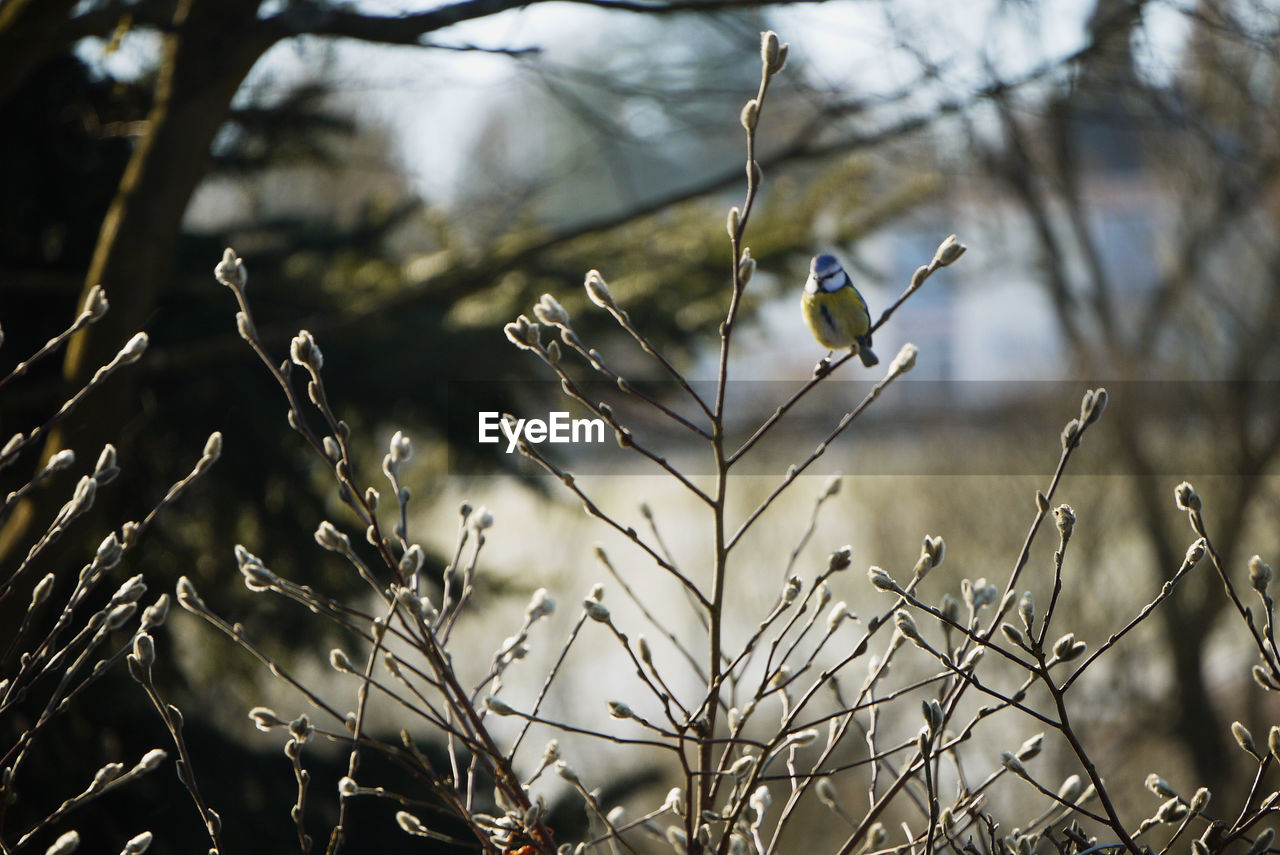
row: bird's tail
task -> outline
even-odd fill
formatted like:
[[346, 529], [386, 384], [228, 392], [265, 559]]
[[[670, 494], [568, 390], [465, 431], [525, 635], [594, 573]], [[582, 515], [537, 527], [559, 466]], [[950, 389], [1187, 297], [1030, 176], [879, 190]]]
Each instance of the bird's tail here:
[[878, 357], [871, 348], [871, 341], [870, 336], [862, 336], [857, 340], [859, 356], [863, 365], [869, 368], [876, 365], [880, 362]]

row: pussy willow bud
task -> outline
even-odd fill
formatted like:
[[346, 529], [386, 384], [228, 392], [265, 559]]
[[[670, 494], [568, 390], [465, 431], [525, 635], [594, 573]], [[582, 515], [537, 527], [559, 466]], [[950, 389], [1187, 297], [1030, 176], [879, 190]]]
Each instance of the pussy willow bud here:
[[747, 101], [741, 112], [740, 119], [742, 126], [749, 132], [754, 132], [757, 125], [759, 113], [759, 102], [754, 98]]
[[329, 658], [329, 664], [335, 670], [344, 673], [352, 673], [354, 669], [353, 665], [345, 652], [339, 648], [333, 648], [330, 653]]
[[1211, 797], [1211, 793], [1207, 788], [1201, 787], [1195, 793], [1190, 803], [1190, 810], [1194, 813], [1199, 814], [1203, 813], [1209, 802]]
[[508, 704], [495, 696], [490, 695], [486, 697], [484, 702], [487, 709], [496, 715], [501, 716], [507, 716], [515, 714], [517, 711]]
[[[82, 311], [90, 316], [94, 320], [99, 318], [109, 310], [109, 302], [106, 297], [105, 292], [100, 285], [93, 285], [86, 298]], [[1, 344], [4, 336], [0, 335]]]
[[631, 708], [625, 703], [618, 701], [608, 701], [609, 714], [612, 718], [623, 720], [635, 718], [635, 714]]
[[939, 267], [949, 266], [961, 257], [967, 249], [965, 245], [959, 242], [956, 235], [952, 234], [945, 238], [935, 252], [934, 263]]
[[407, 577], [420, 571], [425, 559], [424, 553], [420, 545], [416, 544], [411, 544], [405, 551], [399, 560], [398, 565], [398, 569], [402, 576]]
[[1029, 643], [1023, 632], [1011, 624], [1007, 623], [1002, 623], [1000, 627], [1002, 633], [1009, 641], [1021, 648], [1029, 649]]
[[912, 370], [916, 362], [919, 350], [917, 346], [909, 342], [904, 344], [889, 366], [886, 376], [893, 377], [906, 373]]
[[223, 437], [220, 431], [214, 431], [208, 437], [202, 451], [202, 458], [211, 462], [219, 459], [221, 455], [223, 444]]
[[405, 811], [398, 811], [395, 815], [396, 821], [401, 830], [411, 835], [427, 837], [432, 834], [424, 823], [417, 817]]
[[1054, 510], [1055, 521], [1062, 541], [1065, 542], [1070, 539], [1076, 519], [1076, 515], [1070, 505], [1062, 504]]
[[1273, 570], [1258, 555], [1254, 555], [1248, 562], [1250, 584], [1259, 594], [1265, 594], [1273, 577]]
[[765, 31], [761, 33], [761, 56], [762, 62], [767, 69], [776, 61], [778, 53], [780, 49], [780, 42], [776, 33], [772, 31]]
[[[63, 470], [74, 464], [75, 460], [75, 455], [74, 451], [64, 449], [52, 455], [44, 466], [43, 474], [51, 474], [55, 472]], [[95, 480], [99, 480], [97, 478], [95, 472]]]
[[130, 364], [139, 360], [149, 346], [149, 336], [144, 332], [139, 332], [134, 335], [119, 352], [117, 357], [122, 364]]
[[598, 270], [591, 269], [586, 275], [584, 285], [590, 299], [597, 306], [608, 309], [616, 308], [616, 303], [603, 277]]
[[154, 663], [156, 654], [153, 640], [151, 636], [145, 632], [141, 632], [135, 636], [132, 655], [138, 660], [140, 666], [144, 668], [150, 668]]
[[412, 458], [412, 443], [409, 437], [405, 435], [402, 431], [397, 430], [393, 435], [389, 442], [389, 453], [393, 462], [397, 464], [407, 462]]
[[544, 293], [534, 308], [534, 312], [539, 321], [549, 326], [554, 326], [564, 328], [570, 326], [570, 316], [560, 303], [550, 293]]
[[754, 811], [757, 820], [763, 817], [772, 801], [771, 794], [766, 785], [760, 785], [752, 794], [749, 799], [749, 804]]
[[1082, 399], [1080, 420], [1086, 426], [1094, 423], [1099, 419], [1106, 407], [1108, 396], [1107, 390], [1101, 387], [1095, 390], [1087, 390]]
[[1026, 761], [1038, 756], [1042, 749], [1044, 740], [1044, 733], [1039, 733], [1034, 736], [1026, 740], [1017, 750], [1016, 755], [1020, 760]]
[[554, 602], [548, 595], [546, 588], [538, 588], [534, 593], [525, 609], [525, 620], [530, 623], [535, 622], [554, 613], [555, 606]]
[[941, 599], [939, 609], [945, 619], [951, 623], [957, 623], [959, 616], [959, 611], [960, 603], [954, 596], [949, 593], [944, 593]]
[[750, 248], [743, 248], [742, 256], [738, 265], [738, 273], [740, 284], [745, 285], [751, 281], [756, 270], [757, 266], [755, 259], [751, 257]]
[[1185, 557], [1184, 562], [1188, 568], [1193, 567], [1201, 561], [1205, 554], [1207, 547], [1207, 543], [1204, 538], [1198, 538], [1188, 549]]
[[1083, 782], [1079, 775], [1072, 775], [1064, 780], [1057, 793], [1058, 797], [1063, 801], [1069, 804], [1075, 804], [1083, 790]]
[[931, 568], [935, 568], [941, 564], [945, 557], [945, 542], [941, 536], [930, 536], [926, 535], [923, 540], [922, 545], [921, 558], [927, 560]]
[[766, 73], [771, 76], [780, 72], [786, 63], [789, 45], [784, 43], [780, 43], [776, 34], [772, 31], [766, 31], [762, 33], [761, 50], [761, 59]]
[[30, 606], [33, 609], [44, 603], [50, 595], [53, 589], [56, 576], [52, 573], [47, 573], [36, 586], [33, 591]]
[[822, 498], [825, 499], [834, 497], [840, 492], [842, 480], [842, 475], [836, 472], [827, 482], [822, 493]]
[[233, 249], [226, 247], [222, 260], [215, 266], [215, 278], [221, 283], [231, 288], [238, 290], [243, 288], [247, 282], [247, 272], [241, 258], [237, 257]]
[[291, 361], [295, 364], [317, 372], [323, 367], [323, 356], [311, 333], [306, 330], [302, 330], [291, 340], [290, 351]]
[[1202, 507], [1201, 499], [1190, 483], [1184, 481], [1175, 488], [1175, 501], [1178, 508], [1185, 511], [1200, 511]]
[[327, 521], [322, 521], [314, 534], [315, 541], [324, 548], [334, 552], [345, 553], [350, 552], [350, 542], [348, 537], [337, 529], [333, 524]]
[[1246, 851], [1245, 855], [1259, 855], [1269, 850], [1275, 837], [1275, 830], [1271, 827], [1267, 827], [1262, 830], [1254, 841]]
[[1251, 673], [1256, 683], [1265, 690], [1280, 692], [1280, 684], [1273, 679], [1268, 669], [1264, 665], [1256, 664], [1251, 668]]
[[929, 729], [932, 734], [940, 733], [944, 723], [944, 714], [937, 699], [929, 699], [922, 702], [922, 714]]
[[140, 622], [140, 630], [145, 631], [163, 625], [167, 618], [170, 602], [167, 594], [162, 594], [152, 605], [144, 609]]
[[841, 624], [846, 619], [853, 617], [852, 613], [848, 609], [847, 602], [842, 600], [837, 602], [832, 608], [828, 614], [827, 623], [828, 632], [834, 632]]
[[904, 610], [898, 609], [894, 615], [895, 624], [901, 634], [908, 639], [919, 644], [924, 643], [914, 619], [910, 614]]
[[1187, 806], [1178, 798], [1172, 798], [1162, 804], [1156, 813], [1156, 819], [1163, 823], [1169, 824], [1178, 822], [1187, 816], [1188, 810]]
[[141, 855], [146, 852], [153, 840], [153, 834], [148, 831], [144, 831], [128, 840], [121, 851], [121, 855]]
[[168, 756], [166, 751], [157, 748], [148, 750], [135, 766], [135, 770], [143, 773], [154, 771]]
[[817, 599], [815, 607], [814, 605], [815, 610], [821, 610], [831, 601], [831, 594], [830, 587], [826, 581], [821, 581], [817, 587]]
[[540, 328], [538, 324], [530, 321], [524, 314], [517, 316], [516, 321], [506, 324], [503, 329], [506, 336], [511, 343], [524, 350], [537, 350], [540, 346]]
[[284, 725], [286, 723], [279, 718], [275, 712], [269, 708], [259, 706], [250, 710], [248, 716], [253, 722], [255, 727], [259, 730], [265, 732], [269, 732], [272, 728]]
[[1010, 772], [1026, 780], [1031, 780], [1029, 773], [1021, 761], [1015, 755], [1010, 752], [1005, 751], [1000, 754], [1001, 765]]
[[811, 728], [793, 734], [787, 739], [787, 743], [793, 745], [802, 747], [811, 744], [816, 741], [819, 735], [818, 729]]
[[77, 849], [80, 842], [80, 838], [78, 832], [74, 830], [70, 830], [59, 836], [56, 840], [46, 851], [45, 855], [69, 855]]
[[980, 578], [973, 586], [973, 592], [972, 596], [974, 607], [980, 609], [988, 605], [996, 603], [1000, 595], [999, 589], [993, 584], [987, 583], [986, 578]]
[[892, 593], [902, 593], [902, 589], [892, 578], [888, 573], [879, 567], [872, 565], [868, 571], [868, 577], [874, 587], [880, 590]]
[[106, 629], [111, 630], [117, 629], [121, 626], [133, 615], [137, 608], [136, 602], [128, 602], [114, 607], [107, 614], [105, 625]]
[[1061, 436], [1061, 445], [1064, 450], [1073, 448], [1079, 444], [1083, 426], [1081, 422], [1077, 419], [1073, 418], [1067, 422], [1062, 431]]
[[1033, 595], [1029, 590], [1023, 593], [1018, 605], [1018, 614], [1025, 628], [1030, 632], [1034, 622], [1035, 611]]
[[884, 844], [887, 838], [887, 831], [882, 822], [875, 822], [868, 831], [867, 838], [867, 849], [874, 850], [881, 848]]
[[610, 620], [610, 612], [608, 608], [595, 600], [589, 598], [584, 600], [583, 605], [587, 615], [593, 620], [603, 623], [608, 623]]
[[96, 552], [96, 561], [105, 569], [111, 568], [118, 564], [123, 554], [123, 547], [113, 531], [101, 542]]
[[736, 206], [732, 206], [728, 213], [726, 221], [726, 228], [728, 235], [732, 238], [736, 238], [739, 234], [739, 230], [741, 226], [741, 210]]
[[1064, 659], [1076, 641], [1075, 633], [1067, 633], [1054, 642], [1052, 650], [1054, 656], [1059, 659]]
[[827, 568], [828, 572], [839, 572], [849, 567], [851, 563], [852, 547], [847, 544], [834, 551], [829, 555]]
[[1143, 785], [1154, 794], [1163, 798], [1170, 798], [1178, 795], [1176, 791], [1161, 777], [1155, 773], [1150, 773], [1146, 778]]
[[1232, 734], [1240, 748], [1253, 756], [1258, 757], [1259, 754], [1250, 731], [1239, 721], [1234, 721], [1231, 726]]

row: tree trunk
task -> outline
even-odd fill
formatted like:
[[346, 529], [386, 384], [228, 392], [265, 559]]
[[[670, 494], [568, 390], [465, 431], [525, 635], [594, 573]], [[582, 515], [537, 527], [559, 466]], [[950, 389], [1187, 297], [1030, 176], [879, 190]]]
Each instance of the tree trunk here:
[[[175, 12], [172, 31], [165, 35], [153, 106], [147, 120], [147, 131], [135, 149], [101, 228], [83, 292], [100, 283], [110, 302], [110, 310], [98, 323], [72, 338], [63, 365], [67, 396], [77, 390], [137, 332], [144, 330], [164, 289], [182, 229], [183, 216], [193, 192], [207, 171], [213, 138], [228, 116], [232, 99], [250, 69], [276, 39], [257, 19], [258, 0], [181, 0]], [[134, 373], [125, 368], [109, 381], [107, 392], [90, 395], [69, 418], [48, 435], [44, 456], [62, 448], [73, 448], [82, 467], [89, 467], [106, 442], [120, 443], [123, 425], [134, 410], [137, 387]], [[45, 496], [16, 510], [0, 533], [0, 558], [35, 536], [32, 527], [43, 528], [63, 499]]]
[[60, 35], [77, 0], [11, 0], [0, 4], [0, 102], [4, 102], [20, 85], [30, 71], [65, 46], [65, 39]]

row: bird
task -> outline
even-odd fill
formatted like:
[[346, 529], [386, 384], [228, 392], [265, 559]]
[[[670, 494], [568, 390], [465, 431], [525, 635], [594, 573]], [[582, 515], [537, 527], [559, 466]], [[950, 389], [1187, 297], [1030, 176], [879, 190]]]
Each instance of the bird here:
[[831, 351], [857, 346], [857, 352], [864, 366], [871, 367], [880, 363], [872, 348], [870, 315], [866, 302], [834, 255], [824, 253], [814, 256], [810, 265], [810, 273], [804, 287], [802, 306], [805, 322], [816, 340]]

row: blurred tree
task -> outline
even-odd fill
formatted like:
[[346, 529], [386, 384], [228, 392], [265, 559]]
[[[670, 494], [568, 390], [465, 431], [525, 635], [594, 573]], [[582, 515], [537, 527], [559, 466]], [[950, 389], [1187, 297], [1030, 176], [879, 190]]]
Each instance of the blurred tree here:
[[[513, 50], [531, 80], [494, 111], [474, 155], [462, 217], [420, 202], [389, 158], [385, 136], [357, 141], [325, 84], [305, 83], [270, 101], [245, 97], [243, 80], [272, 46], [306, 36], [443, 49], [436, 37], [452, 25], [528, 5], [504, 0], [467, 0], [424, 12], [389, 17], [330, 2], [234, 0], [0, 1], [0, 125], [25, 129], [0, 142], [0, 245], [6, 330], [14, 350], [47, 337], [74, 292], [101, 283], [113, 310], [67, 357], [65, 387], [48, 381], [28, 400], [5, 399], [5, 428], [28, 428], [22, 418], [86, 377], [138, 328], [151, 331], [156, 352], [109, 397], [92, 398], [49, 447], [72, 446], [90, 461], [102, 442], [144, 438], [121, 462], [158, 475], [179, 448], [197, 448], [210, 425], [227, 431], [226, 484], [171, 529], [157, 569], [226, 578], [225, 545], [283, 529], [275, 569], [288, 576], [327, 500], [295, 489], [314, 475], [283, 428], [277, 398], [232, 329], [228, 296], [211, 285], [209, 270], [228, 238], [249, 259], [252, 291], [267, 339], [280, 357], [298, 326], [317, 333], [350, 419], [368, 435], [390, 420], [426, 424], [439, 440], [470, 435], [475, 410], [506, 407], [523, 363], [502, 358], [501, 323], [594, 266], [602, 268], [639, 322], [688, 357], [695, 337], [712, 331], [722, 309], [723, 204], [690, 200], [742, 181], [735, 113], [749, 85], [747, 56], [763, 21], [759, 0], [576, 1], [635, 15], [627, 50], [583, 46], [578, 67], [558, 66]], [[1183, 14], [1190, 32], [1182, 71], [1168, 87], [1149, 82], [1134, 54], [1154, 3], [1103, 0], [1073, 54], [936, 99], [916, 99], [945, 74], [919, 50], [919, 81], [873, 98], [842, 81], [822, 86], [799, 68], [764, 142], [771, 197], [758, 211], [752, 253], [798, 279], [818, 222], [836, 223], [823, 237], [842, 244], [937, 188], [936, 147], [916, 143], [892, 178], [855, 155], [959, 115], [975, 129], [971, 142], [1032, 227], [1041, 277], [1077, 362], [1125, 378], [1152, 378], [1157, 368], [1234, 381], [1213, 406], [1240, 428], [1219, 437], [1223, 464], [1221, 541], [1228, 561], [1240, 562], [1238, 536], [1265, 493], [1280, 439], [1255, 380], [1274, 379], [1280, 302], [1276, 232], [1276, 36], [1245, 3], [1203, 1]], [[1178, 687], [1171, 727], [1210, 787], [1221, 782], [1225, 710], [1206, 683], [1204, 635], [1223, 604], [1206, 573], [1163, 614]], [[1171, 573], [1184, 548], [1169, 522], [1169, 487], [1138, 414], [1115, 407], [1153, 566]], [[1163, 189], [1146, 222], [1167, 254], [1139, 282], [1109, 247], [1119, 227], [1096, 207], [1098, 185], [1127, 190], [1135, 171]], [[140, 31], [157, 35], [159, 49], [149, 70], [135, 81], [112, 80], [74, 57], [81, 39], [115, 40]], [[198, 188], [235, 197], [246, 211], [197, 234], [183, 219]], [[0, 556], [16, 556], [43, 514], [30, 506], [5, 523]], [[308, 580], [337, 589], [346, 573], [307, 562]], [[822, 158], [790, 180], [772, 181], [777, 166]], [[1001, 136], [994, 144], [981, 120], [993, 105]], [[573, 314], [587, 309], [582, 296], [563, 301]], [[257, 616], [280, 626], [285, 612]]]
[[[1158, 585], [1179, 567], [1186, 534], [1169, 511], [1175, 461], [1209, 461], [1207, 475], [1224, 474], [1204, 490], [1219, 548], [1230, 571], [1243, 572], [1245, 531], [1280, 456], [1280, 415], [1264, 381], [1275, 380], [1280, 361], [1274, 329], [1280, 317], [1279, 128], [1280, 46], [1273, 20], [1264, 24], [1254, 3], [1200, 2], [1184, 12], [1187, 35], [1180, 65], [1169, 84], [1155, 83], [1143, 72], [1136, 50], [1154, 38], [1146, 30], [1157, 3], [1099, 0], [1088, 24], [1089, 48], [1076, 56], [1067, 85], [1051, 95], [1043, 122], [1025, 118], [1041, 109], [1019, 94], [1004, 92], [994, 99], [1002, 132], [996, 142], [975, 133], [972, 143], [1030, 225], [1041, 281], [1049, 294], [1072, 363], [1093, 376], [1132, 381], [1113, 412], [1121, 466], [1130, 477], [1134, 512]], [[1212, 573], [1196, 574], [1161, 612], [1162, 644], [1171, 664], [1173, 695], [1152, 711], [1112, 722], [1136, 739], [1174, 738], [1190, 759], [1198, 782], [1218, 793], [1236, 785], [1226, 724], [1241, 713], [1210, 682], [1208, 637], [1229, 603]], [[1163, 439], [1170, 426], [1209, 425], [1205, 448], [1170, 447]], [[1249, 662], [1238, 663], [1238, 679], [1247, 679]]]
[[[660, 181], [673, 160], [653, 157], [653, 138], [632, 150], [645, 164], [639, 180], [602, 210], [574, 205], [557, 181], [553, 201], [525, 210], [504, 200], [508, 217], [486, 232], [421, 204], [390, 160], [385, 135], [354, 136], [327, 85], [308, 82], [261, 99], [237, 97], [244, 77], [270, 45], [306, 32], [412, 45], [434, 30], [515, 4], [465, 3], [422, 14], [384, 19], [322, 4], [291, 3], [261, 18], [257, 2], [35, 4], [9, 1], [0, 7], [0, 115], [26, 133], [7, 135], [0, 177], [6, 219], [0, 261], [8, 352], [29, 353], [54, 331], [85, 284], [103, 284], [113, 308], [93, 335], [77, 338], [59, 377], [34, 375], [18, 396], [6, 389], [4, 427], [26, 430], [50, 413], [138, 328], [152, 334], [147, 359], [60, 423], [47, 448], [73, 447], [90, 462], [106, 441], [118, 445], [124, 477], [113, 485], [111, 526], [141, 514], [212, 427], [227, 436], [219, 473], [151, 532], [145, 570], [156, 588], [180, 573], [226, 581], [229, 543], [269, 541], [273, 567], [339, 596], [353, 584], [345, 569], [311, 555], [310, 532], [330, 511], [326, 492], [302, 490], [317, 475], [283, 425], [278, 395], [234, 331], [229, 297], [211, 282], [210, 269], [228, 239], [250, 259], [251, 289], [267, 340], [281, 357], [299, 325], [315, 331], [327, 353], [332, 388], [343, 395], [343, 411], [362, 436], [376, 433], [382, 419], [425, 424], [443, 438], [472, 435], [475, 410], [510, 407], [510, 381], [524, 379], [499, 332], [502, 322], [607, 258], [621, 272], [616, 290], [657, 339], [688, 355], [695, 335], [713, 333], [723, 295], [723, 211], [719, 202], [682, 202], [740, 178], [736, 93], [715, 117], [730, 158], [716, 163], [717, 146], [679, 154], [679, 174]], [[877, 219], [914, 202], [934, 187], [927, 179], [878, 187], [865, 163], [838, 159], [811, 188], [780, 185], [754, 248], [758, 256], [808, 255], [811, 219], [821, 214], [837, 220], [839, 237], [853, 237]], [[54, 799], [87, 742], [110, 754], [154, 747], [152, 719], [106, 681], [101, 706], [112, 714], [71, 719], [62, 746], [29, 782], [27, 811]], [[225, 689], [249, 662], [209, 652], [206, 684], [197, 678], [174, 695], [197, 727], [241, 719], [243, 710], [225, 702]], [[159, 52], [136, 79], [116, 80], [76, 56], [78, 41], [90, 35], [116, 43], [142, 30], [159, 34]], [[52, 490], [1, 521], [0, 556], [11, 567], [63, 497]], [[301, 638], [314, 650], [293, 609], [253, 609], [243, 623], [285, 659]], [[236, 790], [236, 773], [261, 761], [217, 734], [215, 726], [201, 738], [212, 750], [205, 764], [215, 789]], [[200, 231], [186, 217], [196, 190], [233, 197], [245, 213]], [[749, 15], [717, 57], [754, 54], [759, 24]], [[96, 543], [103, 527], [86, 523], [65, 537], [60, 557], [78, 564], [77, 535]], [[145, 814], [146, 806], [99, 817], [112, 834]], [[209, 585], [210, 600], [222, 603], [241, 592], [238, 584]], [[623, 108], [654, 98], [654, 82], [634, 88]], [[584, 120], [573, 135], [609, 134], [609, 125]], [[678, 7], [621, 4], [623, 11], [661, 13]], [[23, 711], [13, 709], [2, 726], [21, 731]], [[164, 809], [187, 809], [164, 787]], [[575, 192], [587, 199], [600, 185], [584, 180]], [[249, 798], [245, 811], [280, 809]], [[689, 45], [671, 41], [673, 55], [691, 56]], [[794, 142], [767, 164], [801, 152]], [[14, 595], [1, 607], [21, 609], [26, 597]], [[572, 312], [586, 307], [582, 297], [565, 299]], [[665, 106], [689, 111], [689, 104], [674, 98]], [[575, 97], [562, 81], [557, 97]]]

